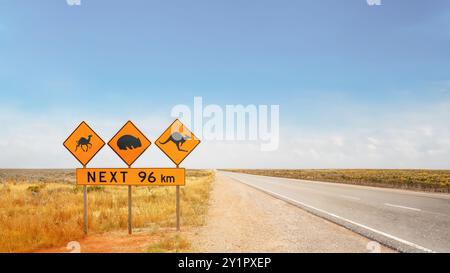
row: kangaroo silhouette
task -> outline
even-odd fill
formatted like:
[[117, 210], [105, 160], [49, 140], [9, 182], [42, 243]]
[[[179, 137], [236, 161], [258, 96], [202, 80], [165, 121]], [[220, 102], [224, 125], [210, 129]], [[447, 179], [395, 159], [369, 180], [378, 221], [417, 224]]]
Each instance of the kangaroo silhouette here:
[[171, 135], [166, 141], [162, 142], [160, 141], [161, 144], [167, 144], [168, 142], [172, 142], [175, 144], [176, 144], [178, 150], [184, 152], [189, 152], [186, 150], [181, 149], [181, 146], [188, 140], [192, 138], [188, 135], [184, 135], [184, 137], [181, 133], [175, 132], [171, 134]]
[[140, 139], [134, 136], [130, 135], [125, 135], [121, 137], [120, 137], [117, 142], [117, 145], [121, 151], [122, 150], [133, 149], [138, 148], [142, 146]]
[[[76, 152], [79, 146], [84, 152], [87, 152], [91, 147], [92, 149], [92, 144], [90, 143], [92, 136], [93, 135], [88, 135], [88, 138], [82, 137], [77, 141], [77, 145], [75, 151]], [[82, 148], [85, 147], [86, 149]]]

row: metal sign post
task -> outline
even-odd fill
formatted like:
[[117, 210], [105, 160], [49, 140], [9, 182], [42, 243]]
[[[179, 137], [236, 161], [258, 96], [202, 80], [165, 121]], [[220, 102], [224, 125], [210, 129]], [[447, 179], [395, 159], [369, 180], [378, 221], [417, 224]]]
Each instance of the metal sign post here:
[[180, 186], [176, 186], [176, 221], [177, 231], [180, 231]]
[[84, 186], [83, 189], [83, 195], [84, 213], [84, 234], [87, 235], [88, 233], [88, 220], [87, 203], [87, 186]]
[[131, 168], [131, 166], [128, 168], [81, 168], [76, 170], [76, 179], [77, 185], [84, 186], [84, 201], [85, 229], [87, 229], [87, 186], [127, 186], [128, 190], [128, 233], [132, 235], [132, 186], [177, 186], [177, 228], [179, 231], [180, 221], [180, 209], [179, 200], [180, 190], [179, 186], [184, 186], [186, 170], [183, 168]]
[[[180, 186], [177, 185], [176, 188], [176, 228], [179, 233], [180, 230]], [[179, 168], [179, 165], [175, 166], [178, 168]]]
[[[84, 216], [84, 234], [87, 235], [88, 233], [88, 220], [87, 203], [87, 186], [83, 186], [83, 206], [84, 212], [83, 210]], [[86, 169], [86, 165], [85, 166], [84, 164], [83, 169]]]
[[[128, 234], [131, 235], [132, 233], [132, 188], [130, 184], [128, 187]], [[131, 165], [129, 165], [128, 168], [131, 168]]]
[[132, 232], [132, 187], [130, 186], [128, 186], [128, 232], [131, 236]]
[[[103, 140], [91, 129], [87, 123], [83, 121], [79, 125], [63, 143], [64, 147], [80, 162], [84, 170], [93, 157], [102, 149], [105, 144]], [[87, 196], [87, 188], [84, 184], [83, 191], [83, 204], [84, 222], [83, 229], [85, 234], [89, 233], [88, 232], [88, 214], [87, 207], [88, 203]]]
[[[158, 139], [155, 144], [167, 155], [176, 166], [177, 170], [183, 160], [200, 144], [200, 140], [188, 129], [177, 118], [163, 133]], [[180, 188], [177, 184], [176, 191], [176, 230], [180, 232]]]
[[[108, 144], [113, 150], [127, 165], [130, 170], [132, 165], [142, 154], [151, 144], [151, 143], [143, 133], [129, 120], [113, 137], [108, 143]], [[131, 185], [128, 185], [128, 232], [131, 236], [132, 232], [132, 189]]]

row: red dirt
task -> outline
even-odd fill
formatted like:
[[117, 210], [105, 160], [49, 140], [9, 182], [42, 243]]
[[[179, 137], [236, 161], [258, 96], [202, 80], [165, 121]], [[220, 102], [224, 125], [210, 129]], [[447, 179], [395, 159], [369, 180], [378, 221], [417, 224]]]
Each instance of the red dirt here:
[[[132, 235], [128, 235], [127, 231], [117, 231], [100, 234], [95, 234], [89, 235], [82, 239], [77, 241], [80, 245], [80, 253], [141, 253], [146, 252], [146, 249], [152, 244], [157, 242], [161, 237], [160, 235], [144, 230], [142, 231], [135, 231]], [[37, 251], [37, 253], [71, 253], [71, 248], [67, 246], [61, 246]], [[175, 232], [172, 228], [166, 231], [161, 231], [167, 234]], [[158, 234], [162, 234], [159, 230]]]

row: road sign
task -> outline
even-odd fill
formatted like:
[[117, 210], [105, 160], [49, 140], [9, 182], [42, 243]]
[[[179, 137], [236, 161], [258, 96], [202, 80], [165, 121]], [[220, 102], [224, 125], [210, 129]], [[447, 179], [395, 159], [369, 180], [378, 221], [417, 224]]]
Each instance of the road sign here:
[[151, 143], [139, 129], [129, 120], [108, 143], [108, 144], [123, 161], [129, 166], [133, 164], [151, 144]]
[[63, 144], [76, 159], [85, 167], [89, 162], [102, 148], [105, 144], [105, 142], [89, 127], [87, 123], [83, 121], [72, 133], [66, 140]]
[[181, 168], [115, 168], [111, 169], [99, 168], [83, 168], [76, 170], [76, 179], [78, 185], [101, 186], [181, 186], [185, 185], [185, 169]]
[[131, 166], [151, 144], [151, 143], [139, 129], [129, 120], [108, 143], [108, 144], [114, 151], [128, 166], [128, 168], [102, 169], [85, 168], [88, 163], [106, 143], [83, 121], [72, 134], [67, 139], [63, 144], [80, 162], [83, 166], [83, 169], [77, 169], [76, 174], [77, 185], [84, 185], [83, 195], [84, 213], [84, 231], [86, 235], [88, 230], [87, 195], [87, 186], [128, 186], [128, 233], [132, 234], [132, 206], [132, 186], [176, 186], [176, 216], [177, 230], [180, 231], [180, 186], [185, 186], [185, 169], [179, 168], [179, 164], [193, 151], [201, 141], [177, 119], [172, 124], [161, 136], [157, 141], [157, 145], [177, 166], [177, 168], [131, 168]]
[[156, 142], [156, 145], [178, 166], [196, 147], [200, 142], [198, 138], [177, 119], [169, 127], [158, 139]]

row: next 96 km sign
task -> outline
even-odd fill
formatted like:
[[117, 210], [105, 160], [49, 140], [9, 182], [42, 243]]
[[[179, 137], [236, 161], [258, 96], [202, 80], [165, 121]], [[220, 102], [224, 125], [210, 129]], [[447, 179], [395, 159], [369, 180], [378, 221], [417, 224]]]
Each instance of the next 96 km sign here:
[[76, 170], [76, 179], [78, 185], [91, 186], [125, 186], [123, 185], [132, 186], [185, 186], [185, 168], [81, 168]]
[[111, 148], [126, 164], [129, 168], [87, 168], [87, 165], [94, 156], [102, 149], [105, 144], [103, 140], [83, 121], [75, 130], [64, 142], [63, 144], [70, 152], [84, 167], [76, 170], [76, 179], [77, 185], [83, 186], [84, 234], [88, 234], [88, 213], [87, 209], [88, 205], [87, 190], [88, 186], [128, 186], [128, 233], [132, 235], [132, 186], [176, 186], [176, 227], [178, 232], [180, 229], [180, 186], [185, 186], [185, 168], [179, 168], [180, 163], [199, 145], [200, 140], [177, 119], [172, 124], [161, 136], [157, 141], [157, 145], [175, 164], [177, 168], [132, 168], [132, 164], [150, 147], [151, 142], [130, 120], [125, 124], [108, 143]]

